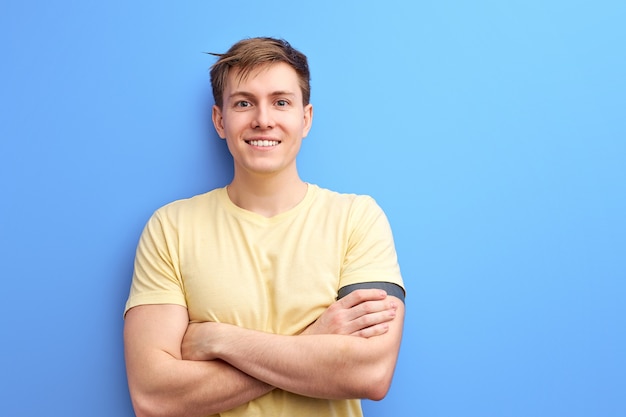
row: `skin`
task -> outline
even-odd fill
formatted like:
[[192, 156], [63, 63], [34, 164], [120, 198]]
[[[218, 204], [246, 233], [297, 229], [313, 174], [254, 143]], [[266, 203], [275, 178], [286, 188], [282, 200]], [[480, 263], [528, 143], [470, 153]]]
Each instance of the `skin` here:
[[[276, 388], [317, 398], [383, 398], [389, 388], [400, 346], [405, 304], [379, 290], [357, 290], [333, 304], [300, 335], [287, 336], [263, 333], [223, 323], [200, 323], [190, 325], [187, 309], [177, 305], [143, 305], [132, 308], [126, 314], [124, 333], [125, 354], [131, 398], [137, 417], [168, 416], [204, 416], [228, 410], [257, 398]], [[303, 105], [296, 72], [286, 64], [279, 63], [261, 67], [244, 80], [231, 71], [224, 94], [223, 108], [213, 107], [213, 122], [218, 133], [227, 143], [234, 160], [235, 175], [228, 189], [230, 199], [242, 208], [270, 217], [292, 208], [305, 196], [307, 185], [297, 176], [296, 159], [302, 141], [310, 130], [313, 114], [312, 105]], [[256, 141], [269, 141], [273, 146], [260, 146]]]
[[[333, 399], [366, 398], [380, 401], [386, 394], [391, 382], [400, 343], [401, 329], [404, 316], [404, 304], [396, 298], [388, 296], [382, 290], [360, 290], [352, 293], [331, 306], [314, 325], [300, 336], [285, 336], [259, 332], [221, 323], [203, 323], [190, 325], [182, 345], [183, 358], [198, 360], [222, 360], [252, 376], [284, 390], [312, 397]], [[372, 302], [370, 297], [380, 297], [381, 302]], [[360, 334], [371, 334], [371, 337], [353, 337]], [[364, 323], [372, 323], [371, 328]]]
[[[302, 141], [310, 130], [313, 118], [313, 105], [302, 106], [302, 95], [295, 70], [283, 62], [261, 67], [252, 72], [248, 78], [240, 79], [236, 71], [229, 74], [225, 90], [222, 108], [214, 105], [212, 116], [214, 125], [219, 136], [226, 141], [234, 162], [234, 179], [228, 187], [229, 196], [234, 203], [243, 208], [270, 217], [288, 210], [299, 203], [306, 193], [307, 185], [300, 179], [296, 164], [296, 157], [300, 149]], [[250, 143], [255, 140], [277, 141], [275, 146], [265, 147], [255, 146]]]

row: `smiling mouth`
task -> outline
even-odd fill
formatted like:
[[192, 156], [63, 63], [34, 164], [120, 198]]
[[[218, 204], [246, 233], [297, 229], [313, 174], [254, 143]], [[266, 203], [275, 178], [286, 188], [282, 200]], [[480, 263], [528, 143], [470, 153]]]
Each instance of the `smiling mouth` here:
[[280, 141], [272, 140], [249, 140], [245, 142], [252, 146], [263, 147], [269, 147], [276, 146], [280, 144]]

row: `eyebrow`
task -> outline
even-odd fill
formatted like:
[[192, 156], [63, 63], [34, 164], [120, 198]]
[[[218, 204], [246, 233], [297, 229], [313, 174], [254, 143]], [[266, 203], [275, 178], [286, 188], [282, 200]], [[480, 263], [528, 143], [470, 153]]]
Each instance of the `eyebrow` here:
[[[255, 95], [249, 92], [245, 91], [234, 91], [233, 93], [228, 96], [228, 98], [238, 97], [253, 98], [255, 97]], [[284, 90], [279, 90], [273, 92], [269, 94], [271, 97], [283, 96], [287, 96], [294, 97], [296, 94], [292, 92]]]

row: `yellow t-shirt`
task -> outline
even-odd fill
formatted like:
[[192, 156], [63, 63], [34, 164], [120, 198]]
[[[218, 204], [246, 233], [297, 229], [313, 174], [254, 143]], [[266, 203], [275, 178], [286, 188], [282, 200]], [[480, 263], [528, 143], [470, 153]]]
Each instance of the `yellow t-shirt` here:
[[[309, 184], [305, 198], [293, 209], [270, 218], [242, 209], [231, 202], [224, 187], [184, 200], [174, 202], [159, 209], [148, 222], [138, 245], [132, 284], [126, 310], [141, 304], [178, 304], [187, 307], [191, 322], [216, 321], [276, 334], [296, 335], [319, 317], [326, 308], [336, 300], [339, 288], [352, 284], [376, 281], [385, 281], [403, 286], [390, 227], [383, 212], [371, 197], [337, 193]], [[221, 415], [226, 416], [362, 416], [359, 400], [329, 400], [309, 398], [276, 389], [266, 395]]]

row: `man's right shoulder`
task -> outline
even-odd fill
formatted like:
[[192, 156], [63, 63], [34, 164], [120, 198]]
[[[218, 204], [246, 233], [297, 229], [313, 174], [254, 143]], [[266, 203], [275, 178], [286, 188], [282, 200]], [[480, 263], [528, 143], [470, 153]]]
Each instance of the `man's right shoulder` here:
[[171, 219], [192, 216], [197, 213], [205, 213], [209, 210], [211, 210], [214, 205], [218, 204], [220, 196], [219, 196], [223, 189], [219, 188], [207, 192], [190, 197], [176, 200], [162, 206], [154, 212], [153, 217], [157, 217]]

